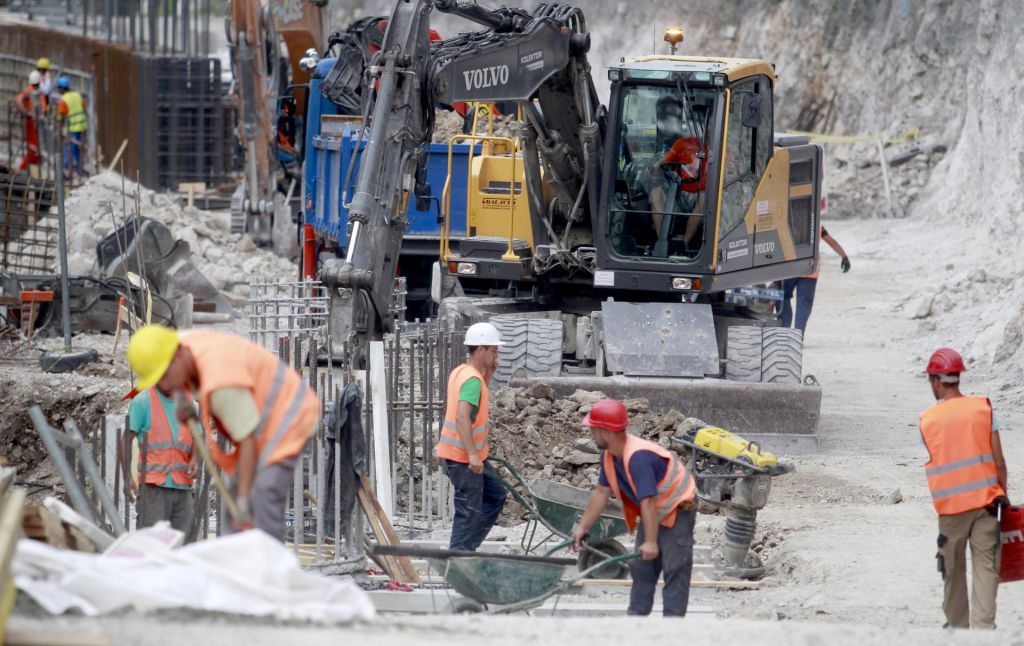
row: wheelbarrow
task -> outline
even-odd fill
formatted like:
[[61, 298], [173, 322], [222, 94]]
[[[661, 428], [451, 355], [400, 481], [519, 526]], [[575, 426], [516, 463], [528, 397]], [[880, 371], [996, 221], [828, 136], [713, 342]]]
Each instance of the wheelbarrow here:
[[[497, 480], [527, 512], [530, 524], [522, 537], [521, 546], [526, 554], [533, 554], [554, 536], [563, 540], [543, 554], [548, 556], [572, 544], [571, 534], [584, 512], [590, 496], [589, 491], [547, 479], [537, 479], [528, 484], [508, 461], [491, 455], [488, 460], [501, 466], [511, 474], [512, 483], [495, 474]], [[588, 531], [586, 547], [580, 551], [577, 564], [580, 571], [591, 571], [592, 578], [627, 578], [629, 568], [620, 560], [604, 563], [608, 567], [595, 569], [596, 564], [626, 554], [629, 550], [614, 538], [629, 533], [619, 500], [610, 500], [604, 512]], [[537, 541], [537, 528], [542, 525], [549, 533]]]
[[639, 552], [624, 554], [603, 561], [569, 579], [563, 580], [566, 568], [578, 564], [574, 559], [470, 552], [397, 545], [376, 545], [371, 550], [374, 554], [404, 556], [426, 559], [430, 566], [442, 576], [447, 584], [464, 598], [451, 600], [448, 610], [455, 613], [487, 612], [491, 614], [509, 613], [526, 610], [540, 606], [550, 597], [564, 593], [568, 588], [602, 568], [614, 567], [639, 556]]

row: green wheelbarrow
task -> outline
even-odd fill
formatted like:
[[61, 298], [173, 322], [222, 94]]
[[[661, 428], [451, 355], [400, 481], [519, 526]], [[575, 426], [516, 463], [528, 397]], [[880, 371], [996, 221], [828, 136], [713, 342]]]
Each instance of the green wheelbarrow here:
[[[541, 546], [556, 537], [563, 540], [543, 554], [548, 556], [572, 544], [571, 533], [584, 513], [591, 491], [545, 479], [538, 479], [528, 484], [508, 461], [492, 455], [488, 460], [504, 468], [511, 476], [512, 483], [495, 473], [491, 474], [527, 512], [529, 525], [521, 540], [521, 546], [527, 555], [536, 553]], [[617, 559], [630, 551], [615, 538], [629, 533], [619, 501], [611, 500], [603, 513], [589, 530], [586, 547], [579, 552], [578, 563], [579, 572], [589, 572], [588, 577], [624, 579], [629, 575], [624, 559]], [[537, 533], [541, 525], [549, 533]], [[605, 567], [595, 567], [604, 562]]]
[[540, 606], [550, 597], [564, 593], [569, 587], [583, 579], [593, 576], [594, 571], [604, 568], [617, 566], [631, 559], [638, 557], [639, 553], [627, 553], [599, 562], [591, 568], [577, 573], [574, 577], [563, 580], [566, 569], [578, 563], [574, 559], [470, 552], [397, 545], [391, 546], [376, 545], [371, 549], [374, 554], [423, 558], [444, 578], [445, 583], [465, 598], [451, 600], [448, 610], [455, 613], [486, 612], [494, 614], [517, 612]]

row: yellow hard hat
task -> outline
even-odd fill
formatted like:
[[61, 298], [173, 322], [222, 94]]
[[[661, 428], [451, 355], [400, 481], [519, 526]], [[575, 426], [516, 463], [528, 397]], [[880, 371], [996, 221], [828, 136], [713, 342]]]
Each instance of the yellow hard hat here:
[[47, 70], [51, 68], [51, 63], [49, 59], [44, 57], [38, 59], [37, 65], [37, 69], [42, 69]]
[[151, 324], [140, 328], [132, 337], [127, 349], [127, 357], [132, 368], [138, 374], [139, 378], [136, 388], [140, 390], [154, 386], [160, 381], [170, 364], [179, 346], [179, 339], [176, 331], [161, 325]]

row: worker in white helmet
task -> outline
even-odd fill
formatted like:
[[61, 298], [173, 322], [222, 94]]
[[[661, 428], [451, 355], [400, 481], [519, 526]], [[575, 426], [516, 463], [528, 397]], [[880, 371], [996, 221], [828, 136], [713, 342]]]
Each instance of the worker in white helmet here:
[[36, 70], [32, 70], [28, 78], [28, 84], [13, 100], [16, 109], [23, 115], [24, 123], [24, 139], [26, 146], [25, 152], [19, 164], [18, 171], [30, 171], [40, 163], [39, 136], [37, 120], [43, 118], [47, 112], [48, 104], [46, 94], [41, 91], [41, 74]]
[[436, 453], [445, 465], [454, 489], [454, 517], [449, 549], [475, 551], [484, 540], [500, 514], [506, 501], [506, 493], [487, 461], [489, 448], [488, 439], [488, 383], [498, 366], [498, 347], [502, 344], [498, 330], [491, 323], [477, 323], [468, 328], [465, 339], [468, 355], [467, 361], [454, 369], [449, 376], [445, 417]]

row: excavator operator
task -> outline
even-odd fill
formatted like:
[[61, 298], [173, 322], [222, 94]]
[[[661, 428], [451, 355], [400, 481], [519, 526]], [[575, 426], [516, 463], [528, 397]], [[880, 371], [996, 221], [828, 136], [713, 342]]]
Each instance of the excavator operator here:
[[[662, 231], [666, 224], [670, 230], [673, 223], [672, 215], [676, 213], [700, 213], [703, 209], [703, 199], [706, 186], [706, 149], [697, 137], [690, 134], [685, 117], [683, 100], [679, 96], [665, 95], [658, 99], [656, 106], [657, 140], [657, 156], [638, 179], [650, 198], [653, 228], [657, 239], [652, 256], [668, 256], [668, 243], [671, 231]], [[683, 239], [684, 247], [688, 250], [701, 224], [701, 218], [695, 214], [687, 218]]]

